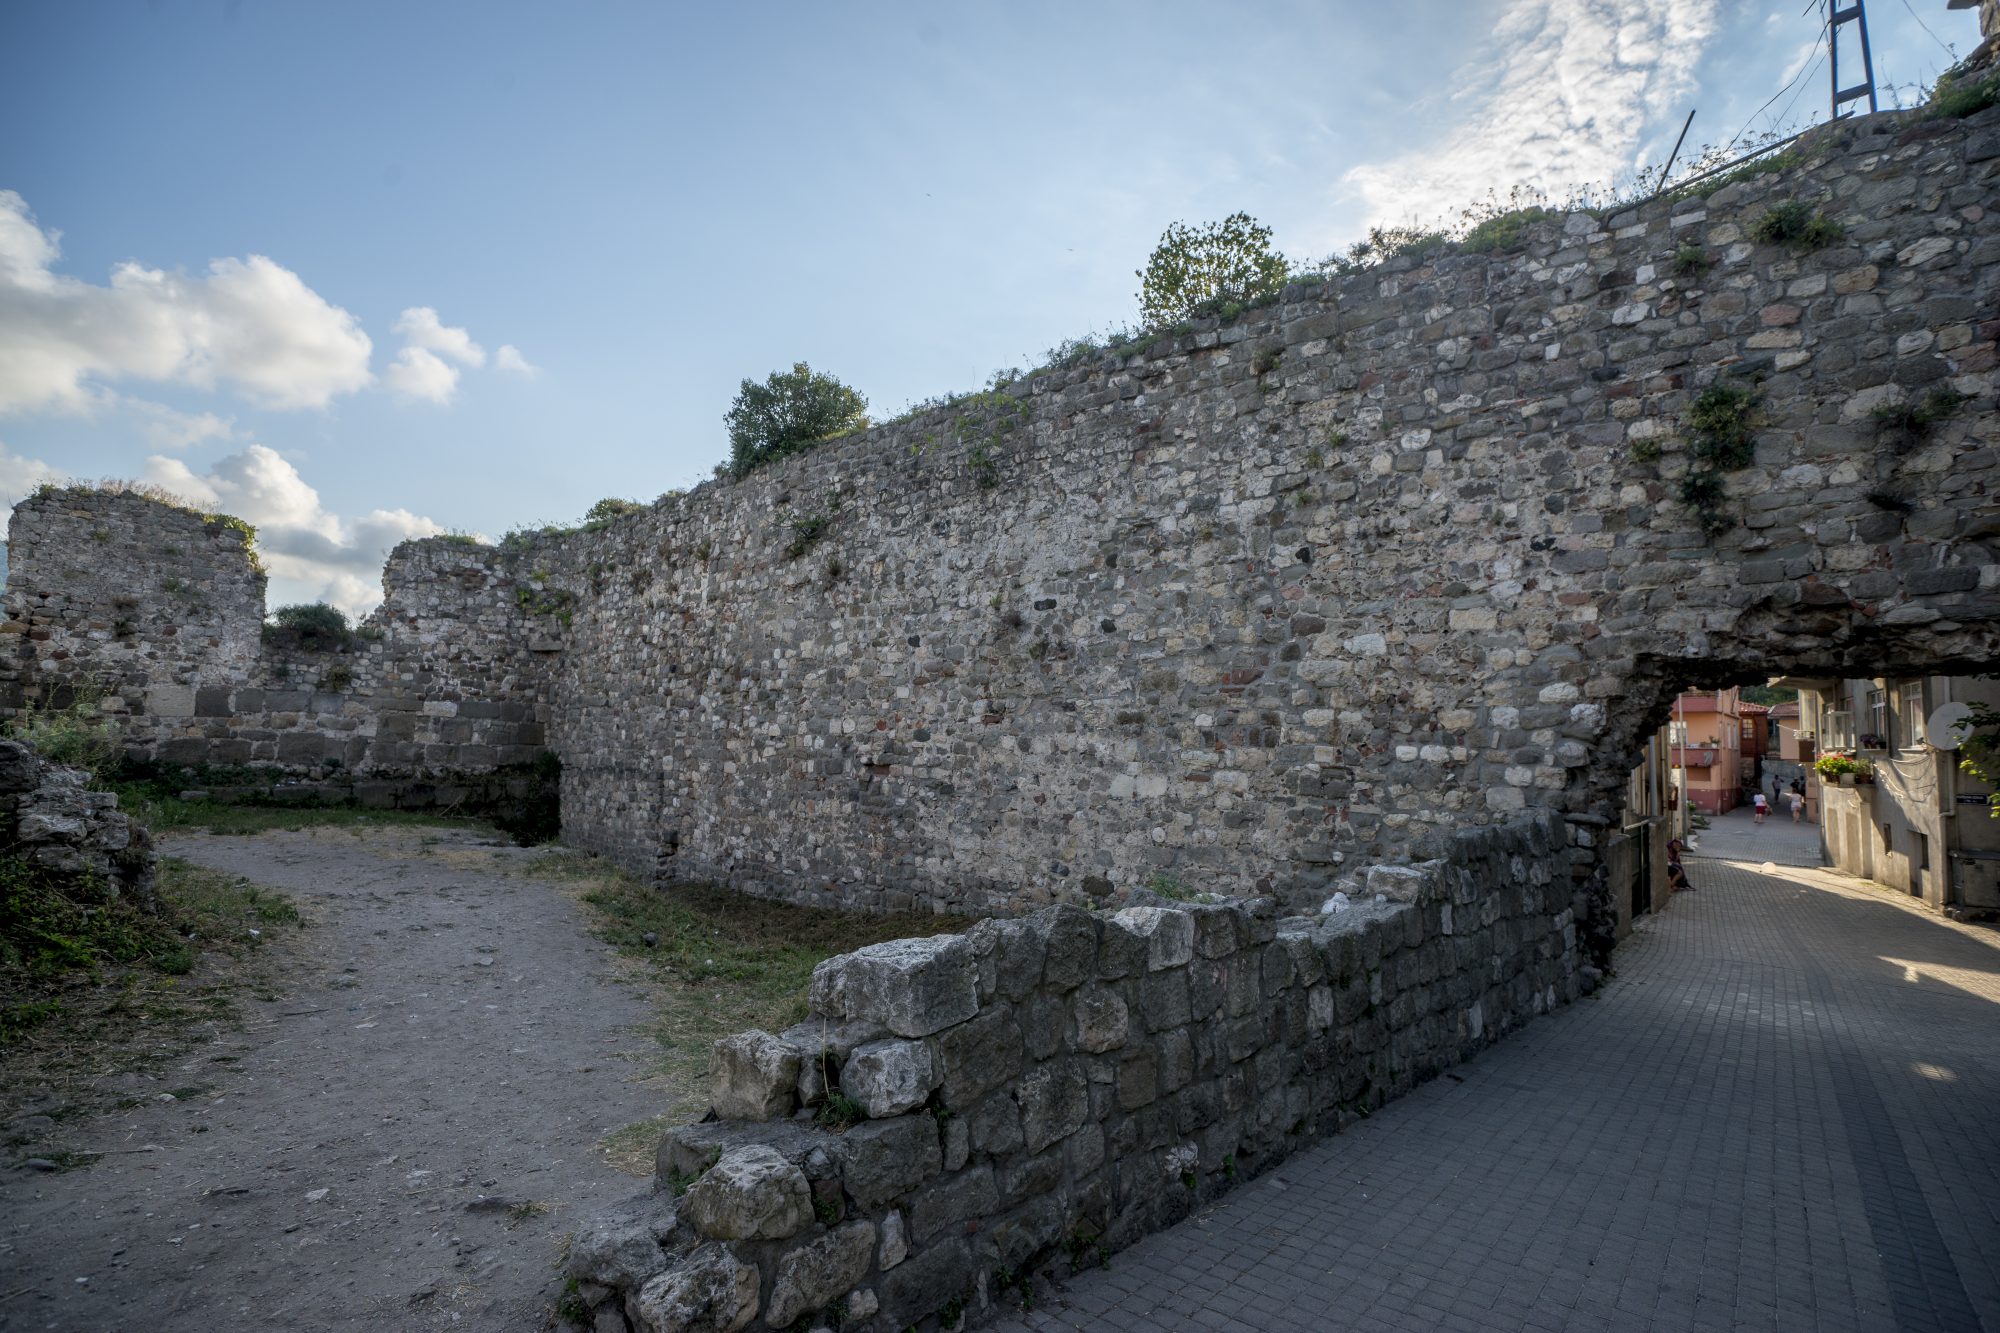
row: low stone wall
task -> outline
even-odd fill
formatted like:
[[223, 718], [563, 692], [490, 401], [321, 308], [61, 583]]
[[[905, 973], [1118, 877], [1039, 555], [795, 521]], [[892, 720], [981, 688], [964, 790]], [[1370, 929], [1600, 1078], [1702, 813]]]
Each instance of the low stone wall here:
[[1151, 904], [1099, 915], [1065, 904], [1022, 918], [985, 920], [965, 934], [879, 944], [822, 963], [813, 976], [810, 1018], [782, 1034], [747, 1032], [716, 1044], [711, 1120], [670, 1130], [661, 1142], [655, 1190], [578, 1235], [566, 1271], [599, 1330], [788, 1328], [807, 1316], [848, 1329], [898, 1329], [982, 1315], [1187, 1214], [1200, 1202], [1370, 1110], [1587, 987], [1572, 921], [1564, 823], [1551, 815], [1456, 835], [1446, 857], [1412, 867], [1377, 866], [1316, 917], [1279, 919], [1271, 900]]
[[117, 809], [116, 795], [88, 790], [85, 771], [51, 763], [30, 746], [15, 740], [0, 740], [0, 856], [15, 857], [65, 883], [74, 883], [92, 899], [119, 895], [146, 911], [157, 912], [156, 859], [148, 831]]

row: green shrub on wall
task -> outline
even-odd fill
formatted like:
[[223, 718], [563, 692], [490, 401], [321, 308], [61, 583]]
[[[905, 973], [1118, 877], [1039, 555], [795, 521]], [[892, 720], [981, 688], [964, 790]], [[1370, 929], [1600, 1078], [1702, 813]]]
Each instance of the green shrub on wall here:
[[810, 448], [824, 440], [868, 427], [865, 397], [832, 376], [814, 372], [802, 360], [789, 371], [773, 372], [762, 385], [746, 378], [725, 417], [731, 444], [731, 471], [739, 477], [764, 464]]
[[1248, 304], [1283, 287], [1287, 276], [1286, 260], [1270, 247], [1271, 230], [1242, 212], [1195, 229], [1178, 222], [1168, 227], [1140, 275], [1142, 315], [1149, 326], [1160, 327], [1215, 311], [1209, 308], [1224, 303]]

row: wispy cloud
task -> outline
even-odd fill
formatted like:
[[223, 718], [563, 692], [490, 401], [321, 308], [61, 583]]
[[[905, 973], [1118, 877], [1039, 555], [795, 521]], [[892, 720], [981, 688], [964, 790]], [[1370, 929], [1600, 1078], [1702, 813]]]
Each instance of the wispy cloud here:
[[1509, 0], [1487, 48], [1500, 53], [1493, 67], [1459, 70], [1461, 115], [1448, 140], [1415, 148], [1387, 160], [1354, 167], [1343, 179], [1363, 197], [1371, 223], [1435, 220], [1492, 191], [1526, 183], [1558, 194], [1572, 187], [1614, 180], [1631, 172], [1650, 125], [1680, 108], [1694, 81], [1694, 68], [1716, 28], [1720, 0]]

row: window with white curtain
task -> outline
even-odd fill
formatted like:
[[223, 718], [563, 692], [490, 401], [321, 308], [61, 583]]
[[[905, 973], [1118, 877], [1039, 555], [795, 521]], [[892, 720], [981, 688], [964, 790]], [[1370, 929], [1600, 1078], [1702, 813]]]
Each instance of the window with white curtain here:
[[1905, 682], [1898, 688], [1896, 706], [1897, 728], [1897, 744], [1902, 747], [1916, 747], [1925, 744], [1925, 682], [1921, 678]]

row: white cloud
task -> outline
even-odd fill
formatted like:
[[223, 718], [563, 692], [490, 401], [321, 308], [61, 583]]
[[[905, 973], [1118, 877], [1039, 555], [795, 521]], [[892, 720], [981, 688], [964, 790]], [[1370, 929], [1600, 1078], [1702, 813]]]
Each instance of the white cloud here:
[[0, 190], [0, 413], [38, 409], [83, 410], [91, 406], [100, 381], [126, 379], [174, 382], [210, 390], [224, 384], [255, 405], [284, 409], [317, 408], [369, 384], [372, 343], [350, 313], [325, 301], [292, 272], [261, 255], [213, 260], [205, 277], [154, 269], [129, 261], [115, 267], [104, 287], [53, 272], [60, 234], [41, 230], [19, 193]]
[[324, 508], [316, 490], [304, 480], [290, 461], [265, 445], [254, 444], [197, 472], [178, 459], [160, 455], [149, 457], [145, 479], [192, 500], [237, 515], [259, 528], [258, 546], [273, 577], [272, 604], [324, 599], [358, 616], [381, 600], [380, 571], [389, 550], [401, 540], [438, 534], [445, 529], [428, 518], [403, 510], [375, 510], [349, 523]]
[[4, 443], [0, 443], [0, 509], [8, 509], [43, 483], [63, 480], [63, 474], [40, 459], [22, 457], [11, 452]]
[[1373, 223], [1435, 220], [1487, 194], [1523, 182], [1558, 195], [1571, 187], [1610, 182], [1629, 173], [1649, 123], [1684, 108], [1696, 63], [1715, 29], [1720, 0], [1510, 0], [1489, 44], [1498, 61], [1490, 76], [1463, 75], [1465, 112], [1448, 141], [1354, 168], [1343, 178], [1365, 198]]
[[446, 405], [455, 397], [460, 371], [436, 354], [422, 347], [409, 346], [403, 348], [385, 372], [385, 379], [392, 389], [408, 398]]
[[518, 349], [509, 343], [500, 347], [495, 355], [495, 368], [500, 371], [516, 375], [522, 378], [532, 379], [540, 374], [540, 368], [529, 363]]
[[436, 310], [428, 307], [413, 307], [404, 310], [395, 325], [395, 331], [403, 336], [406, 346], [423, 349], [464, 365], [476, 368], [485, 365], [486, 354], [483, 348], [471, 338], [466, 328], [442, 325]]
[[122, 406], [140, 418], [141, 427], [149, 442], [158, 448], [182, 450], [212, 440], [230, 440], [236, 433], [233, 420], [221, 417], [212, 412], [185, 413], [158, 403], [125, 397], [118, 400]]

